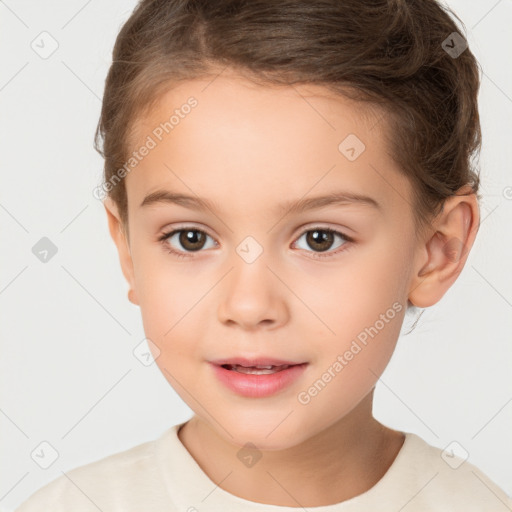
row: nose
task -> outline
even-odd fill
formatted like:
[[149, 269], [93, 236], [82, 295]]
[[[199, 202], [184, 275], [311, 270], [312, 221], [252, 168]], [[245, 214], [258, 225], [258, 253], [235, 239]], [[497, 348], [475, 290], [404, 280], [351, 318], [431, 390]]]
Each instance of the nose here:
[[271, 329], [277, 328], [287, 321], [289, 314], [288, 307], [286, 303], [286, 288], [267, 264], [265, 258], [261, 257], [250, 264], [242, 260], [235, 261], [232, 269], [223, 280], [218, 307], [218, 317], [220, 322], [227, 325], [239, 325], [242, 329], [251, 330], [264, 328]]

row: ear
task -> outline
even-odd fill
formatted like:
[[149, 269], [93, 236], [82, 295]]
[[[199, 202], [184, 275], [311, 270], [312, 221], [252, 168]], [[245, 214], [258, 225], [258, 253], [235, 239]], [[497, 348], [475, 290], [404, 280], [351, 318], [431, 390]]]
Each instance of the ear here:
[[131, 253], [128, 237], [123, 228], [117, 205], [108, 195], [103, 202], [106, 211], [109, 229], [111, 236], [117, 248], [121, 267], [123, 274], [127, 281], [130, 288], [128, 294], [129, 301], [134, 304], [139, 305], [136, 292], [133, 263]]
[[431, 230], [427, 236], [427, 242], [423, 241], [418, 251], [417, 266], [409, 291], [409, 300], [416, 306], [422, 308], [431, 306], [439, 301], [455, 281], [461, 272], [466, 262], [469, 252], [473, 245], [478, 230], [480, 219], [478, 203], [476, 196], [469, 186], [464, 186], [454, 195], [446, 198], [442, 211], [435, 220]]

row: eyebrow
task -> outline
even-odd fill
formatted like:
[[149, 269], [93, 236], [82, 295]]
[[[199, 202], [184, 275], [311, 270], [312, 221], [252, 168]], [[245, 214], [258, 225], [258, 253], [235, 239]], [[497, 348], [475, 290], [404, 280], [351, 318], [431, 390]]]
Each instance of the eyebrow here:
[[[295, 214], [310, 210], [332, 205], [343, 206], [354, 204], [359, 204], [371, 207], [382, 211], [382, 205], [373, 198], [365, 195], [355, 193], [338, 191], [325, 195], [295, 200], [286, 201], [277, 205], [277, 211], [280, 212], [286, 211], [290, 214]], [[175, 193], [165, 190], [158, 190], [147, 195], [141, 203], [140, 207], [144, 207], [156, 204], [176, 204], [189, 209], [217, 211], [219, 208], [215, 203], [206, 199], [179, 193]]]

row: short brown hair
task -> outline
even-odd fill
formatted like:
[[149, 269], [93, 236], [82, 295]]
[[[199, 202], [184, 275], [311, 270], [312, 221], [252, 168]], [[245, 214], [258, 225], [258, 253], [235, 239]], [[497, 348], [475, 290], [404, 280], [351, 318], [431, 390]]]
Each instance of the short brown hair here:
[[[387, 140], [390, 153], [400, 169], [412, 182], [414, 193], [413, 210], [417, 228], [421, 231], [430, 220], [441, 211], [445, 199], [468, 183], [478, 198], [479, 177], [470, 160], [473, 154], [480, 150], [481, 137], [477, 100], [480, 78], [477, 60], [467, 47], [457, 56], [445, 50], [465, 42], [449, 13], [462, 22], [452, 11], [432, 0], [141, 0], [118, 34], [113, 51], [113, 60], [106, 81], [101, 115], [95, 135], [95, 149], [105, 158], [104, 177], [107, 183], [125, 162], [129, 151], [130, 137], [137, 119], [155, 105], [162, 93], [180, 81], [209, 76], [228, 66], [262, 85], [317, 84], [385, 113], [383, 133]], [[118, 206], [124, 227], [128, 224], [126, 186], [122, 180], [108, 192]]]

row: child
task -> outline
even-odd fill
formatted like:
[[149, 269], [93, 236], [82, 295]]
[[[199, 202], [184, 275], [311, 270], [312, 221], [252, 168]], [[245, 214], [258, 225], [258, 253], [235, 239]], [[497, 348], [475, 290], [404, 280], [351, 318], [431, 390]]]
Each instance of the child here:
[[435, 448], [413, 433], [389, 429], [372, 417], [373, 388], [392, 356], [407, 309], [436, 305], [461, 273], [479, 226], [478, 178], [469, 161], [481, 145], [477, 101], [479, 78], [477, 63], [447, 11], [435, 1], [384, 0], [366, 3], [358, 0], [142, 0], [118, 35], [107, 80], [96, 145], [105, 159], [105, 204], [110, 232], [119, 252], [121, 267], [130, 287], [129, 300], [140, 307], [148, 344], [161, 372], [195, 413], [190, 420], [172, 427], [158, 439], [70, 471], [36, 492], [17, 511], [273, 511], [309, 508], [319, 511], [503, 511], [512, 508], [512, 500], [476, 467], [451, 453]]

